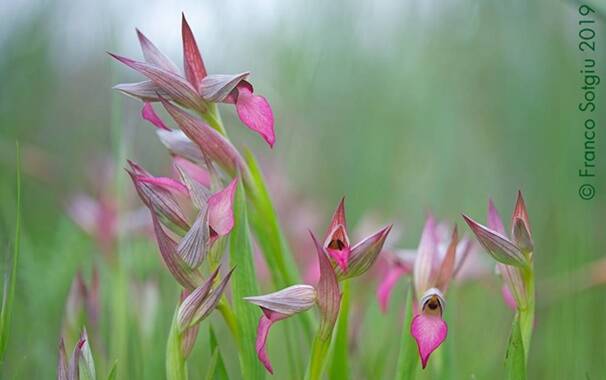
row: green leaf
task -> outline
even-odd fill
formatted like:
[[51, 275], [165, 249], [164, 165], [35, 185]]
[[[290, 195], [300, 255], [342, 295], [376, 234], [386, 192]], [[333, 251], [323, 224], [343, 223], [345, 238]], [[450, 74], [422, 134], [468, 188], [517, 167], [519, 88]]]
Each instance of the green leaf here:
[[245, 193], [242, 185], [239, 181], [234, 200], [234, 227], [230, 235], [230, 263], [236, 268], [232, 276], [231, 283], [233, 302], [233, 309], [238, 318], [238, 333], [240, 349], [240, 363], [243, 379], [264, 379], [265, 371], [257, 359], [255, 351], [256, 331], [260, 311], [257, 307], [243, 300], [244, 297], [259, 294], [259, 289], [256, 279], [256, 275], [253, 262], [253, 252], [249, 232], [247, 217]]
[[1, 309], [0, 312], [0, 367], [4, 362], [4, 357], [6, 350], [9, 336], [11, 319], [13, 311], [13, 303], [15, 294], [18, 260], [20, 251], [21, 227], [21, 156], [19, 142], [16, 146], [17, 156], [16, 181], [16, 210], [15, 233], [15, 240], [13, 245], [12, 268], [4, 283]]
[[522, 380], [526, 379], [526, 371], [525, 354], [521, 331], [520, 324], [520, 318], [518, 313], [516, 313], [513, 323], [505, 360], [506, 371], [508, 380]]
[[400, 350], [395, 378], [403, 380], [414, 380], [419, 360], [417, 346], [410, 332], [410, 327], [413, 315], [413, 309], [412, 286], [409, 284], [407, 292], [406, 303], [407, 309], [403, 324]]
[[207, 380], [227, 380], [229, 379], [222, 356], [220, 350], [218, 346], [217, 338], [211, 325], [209, 331], [210, 332], [209, 337], [210, 342], [211, 358], [206, 377]]
[[331, 364], [329, 372], [329, 378], [334, 379], [349, 379], [349, 361], [348, 348], [349, 344], [348, 339], [348, 320], [350, 305], [350, 285], [348, 280], [342, 281], [343, 290], [339, 315], [332, 345], [333, 345], [333, 350]]
[[115, 380], [117, 375], [117, 362], [114, 362], [107, 377], [107, 380]]

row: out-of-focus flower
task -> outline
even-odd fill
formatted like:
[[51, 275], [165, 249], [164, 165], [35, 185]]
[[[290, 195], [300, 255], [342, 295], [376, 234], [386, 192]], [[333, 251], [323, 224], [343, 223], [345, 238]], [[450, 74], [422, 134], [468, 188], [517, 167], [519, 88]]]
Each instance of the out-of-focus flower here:
[[152, 336], [156, 323], [160, 300], [159, 287], [157, 281], [150, 279], [141, 281], [133, 280], [131, 283], [132, 305], [134, 310], [134, 315], [138, 322], [136, 325], [138, 326], [143, 337], [148, 338]]
[[124, 93], [147, 102], [157, 101], [162, 97], [169, 99], [184, 107], [198, 112], [206, 117], [212, 117], [212, 110], [208, 107], [212, 103], [224, 103], [235, 104], [239, 118], [247, 127], [261, 135], [271, 147], [275, 143], [274, 124], [274, 119], [271, 107], [265, 98], [255, 94], [251, 83], [247, 81], [248, 72], [230, 75], [208, 75], [203, 60], [192, 32], [183, 14], [182, 21], [182, 31], [184, 66], [184, 75], [180, 73], [176, 65], [157, 48], [150, 40], [137, 30], [139, 40], [144, 58], [144, 63], [110, 53], [112, 57], [147, 77], [148, 80], [138, 83], [120, 84], [114, 87]]
[[59, 356], [57, 366], [57, 380], [79, 380], [81, 376], [87, 379], [96, 379], [96, 372], [93, 358], [86, 329], [83, 329], [79, 339], [70, 357], [69, 362], [66, 353], [64, 340], [61, 337], [59, 344]]
[[323, 246], [335, 268], [335, 272], [340, 280], [358, 276], [364, 273], [373, 265], [382, 249], [386, 239], [392, 227], [388, 226], [363, 239], [355, 245], [351, 246], [348, 234], [345, 213], [344, 199], [343, 197], [334, 213], [330, 224], [327, 230]]
[[258, 357], [268, 371], [273, 374], [273, 370], [266, 351], [267, 338], [271, 327], [275, 322], [285, 319], [293, 315], [307, 310], [316, 304], [320, 310], [321, 318], [319, 334], [323, 335], [328, 340], [336, 321], [339, 311], [341, 295], [336, 275], [329, 261], [325, 249], [320, 245], [312, 234], [312, 239], [316, 248], [320, 270], [320, 279], [316, 286], [302, 284], [289, 287], [273, 293], [257, 296], [246, 297], [245, 300], [259, 306], [263, 312], [258, 325], [256, 347]]
[[505, 229], [499, 214], [491, 199], [488, 205], [488, 227], [484, 226], [463, 214], [465, 220], [477, 237], [479, 241], [497, 262], [497, 272], [502, 276], [507, 288], [502, 290], [504, 299], [508, 306], [525, 308], [528, 304], [528, 300], [522, 273], [522, 269], [528, 269], [531, 265], [533, 245], [527, 211], [521, 192], [518, 192], [515, 209], [512, 216], [511, 239], [506, 236]]
[[93, 332], [96, 332], [99, 323], [100, 307], [99, 280], [99, 275], [96, 267], [93, 267], [90, 285], [87, 285], [81, 272], [79, 270], [72, 282], [67, 298], [63, 323], [63, 334], [69, 337], [72, 337], [78, 334], [83, 325], [87, 324], [93, 328]]
[[439, 347], [446, 338], [448, 329], [447, 325], [442, 316], [446, 304], [444, 296], [455, 271], [458, 236], [456, 226], [452, 231], [450, 240], [442, 255], [438, 237], [438, 227], [434, 218], [429, 216], [424, 227], [413, 267], [413, 282], [415, 290], [415, 298], [419, 300], [418, 310], [411, 323], [411, 334], [416, 341], [423, 368], [425, 368], [432, 352]]

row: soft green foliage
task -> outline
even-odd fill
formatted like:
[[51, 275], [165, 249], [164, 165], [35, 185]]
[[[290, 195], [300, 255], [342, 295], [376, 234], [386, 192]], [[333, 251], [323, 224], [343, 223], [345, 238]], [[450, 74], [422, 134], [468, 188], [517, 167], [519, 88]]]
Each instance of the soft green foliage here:
[[513, 323], [505, 360], [505, 364], [507, 372], [507, 380], [522, 380], [526, 379], [525, 349], [524, 346], [520, 326], [520, 318], [517, 312], [513, 322]]
[[413, 315], [413, 308], [412, 285], [407, 286], [405, 306], [406, 305], [405, 317], [402, 324], [402, 330], [398, 360], [396, 370], [396, 379], [405, 380], [414, 380], [417, 369], [419, 366], [419, 358], [415, 341], [410, 332], [410, 328]]
[[20, 250], [21, 232], [21, 152], [19, 144], [17, 143], [16, 187], [16, 209], [15, 232], [11, 261], [12, 265], [11, 270], [4, 277], [2, 300], [0, 312], [0, 368], [3, 366], [5, 353], [7, 347], [9, 336], [11, 329], [11, 320], [13, 312], [13, 306], [15, 295], [15, 291]]

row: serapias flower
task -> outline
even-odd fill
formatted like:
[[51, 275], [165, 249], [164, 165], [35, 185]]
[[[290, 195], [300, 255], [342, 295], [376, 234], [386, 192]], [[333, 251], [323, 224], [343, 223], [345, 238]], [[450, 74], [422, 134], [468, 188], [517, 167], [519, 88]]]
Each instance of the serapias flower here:
[[340, 280], [358, 276], [364, 273], [373, 265], [382, 249], [386, 239], [392, 227], [388, 226], [363, 239], [352, 247], [349, 240], [345, 212], [344, 198], [342, 198], [333, 216], [325, 236], [323, 247], [327, 252], [336, 272], [337, 276]]
[[144, 58], [144, 63], [110, 53], [114, 58], [147, 77], [146, 81], [136, 83], [120, 84], [114, 87], [124, 93], [147, 102], [159, 101], [161, 96], [167, 98], [186, 108], [196, 111], [206, 117], [210, 117], [209, 105], [213, 103], [224, 103], [235, 104], [238, 115], [241, 121], [249, 128], [262, 136], [269, 145], [273, 146], [275, 141], [273, 112], [268, 102], [263, 96], [255, 95], [252, 84], [247, 81], [248, 72], [230, 75], [208, 75], [195, 38], [183, 14], [182, 21], [182, 28], [184, 75], [180, 73], [176, 65], [166, 56], [145, 36], [137, 30], [139, 40]]
[[273, 369], [266, 352], [267, 338], [271, 327], [274, 323], [309, 309], [315, 305], [319, 308], [321, 317], [320, 334], [328, 335], [329, 338], [338, 316], [341, 295], [336, 275], [327, 257], [327, 251], [320, 245], [312, 234], [312, 238], [316, 248], [320, 270], [320, 278], [318, 283], [315, 287], [310, 285], [302, 284], [292, 286], [273, 293], [257, 296], [246, 297], [245, 300], [259, 306], [263, 312], [258, 325], [256, 347], [258, 358], [268, 371], [273, 374]]
[[423, 369], [425, 368], [432, 352], [436, 350], [446, 338], [448, 329], [447, 325], [443, 318], [443, 314], [446, 304], [444, 296], [455, 271], [455, 267], [458, 238], [456, 225], [452, 231], [450, 241], [443, 255], [439, 255], [439, 246], [437, 236], [437, 224], [433, 217], [429, 216], [424, 227], [413, 268], [415, 294], [415, 298], [419, 300], [417, 313], [411, 323], [411, 334], [416, 341]]
[[[412, 274], [417, 254], [417, 251], [413, 249], [401, 249], [399, 250], [388, 250], [388, 268], [377, 290], [377, 298], [382, 312], [387, 312], [388, 306], [392, 291], [400, 278], [403, 276]], [[465, 274], [463, 268], [470, 263], [469, 257], [474, 254], [478, 245], [474, 243], [466, 236], [462, 237], [457, 245], [455, 256], [455, 265], [452, 277], [460, 279], [469, 275]], [[437, 260], [442, 260], [445, 256], [451, 240], [451, 231], [448, 223], [441, 222], [435, 226], [436, 251], [436, 256]]]
[[502, 278], [507, 287], [502, 289], [504, 300], [508, 306], [525, 309], [528, 304], [528, 296], [523, 274], [523, 270], [529, 270], [532, 264], [533, 243], [528, 215], [522, 193], [518, 192], [517, 198], [511, 221], [511, 238], [507, 237], [501, 218], [491, 199], [488, 204], [488, 226], [482, 225], [464, 214], [463, 217], [482, 245], [497, 262], [497, 272]]
[[[216, 240], [228, 234], [234, 226], [233, 205], [237, 179], [236, 177], [224, 188], [213, 193], [188, 175], [186, 170], [180, 171], [181, 181], [166, 177], [154, 177], [139, 165], [131, 161], [128, 170], [139, 196], [151, 212], [155, 235], [159, 246], [161, 255], [167, 267], [174, 277], [184, 288], [192, 290], [201, 284], [201, 274], [198, 268], [206, 256], [210, 248]], [[191, 225], [177, 199], [179, 197], [187, 197], [197, 214]], [[179, 238], [178, 244], [164, 228], [166, 227]]]
[[94, 362], [86, 329], [84, 328], [76, 345], [68, 361], [63, 338], [60, 339], [59, 346], [59, 354], [57, 366], [57, 380], [79, 380], [82, 373], [86, 379], [96, 379], [96, 372]]

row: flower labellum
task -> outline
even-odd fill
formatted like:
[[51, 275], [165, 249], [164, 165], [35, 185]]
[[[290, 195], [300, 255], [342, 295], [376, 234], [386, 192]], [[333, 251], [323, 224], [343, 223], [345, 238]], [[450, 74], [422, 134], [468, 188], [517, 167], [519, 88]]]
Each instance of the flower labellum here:
[[437, 289], [433, 288], [426, 291], [419, 305], [421, 312], [414, 317], [411, 326], [411, 334], [417, 342], [418, 349], [422, 364], [422, 369], [426, 368], [429, 357], [433, 351], [437, 349], [446, 338], [448, 330], [446, 322], [442, 319], [442, 315], [445, 302], [441, 292]]

